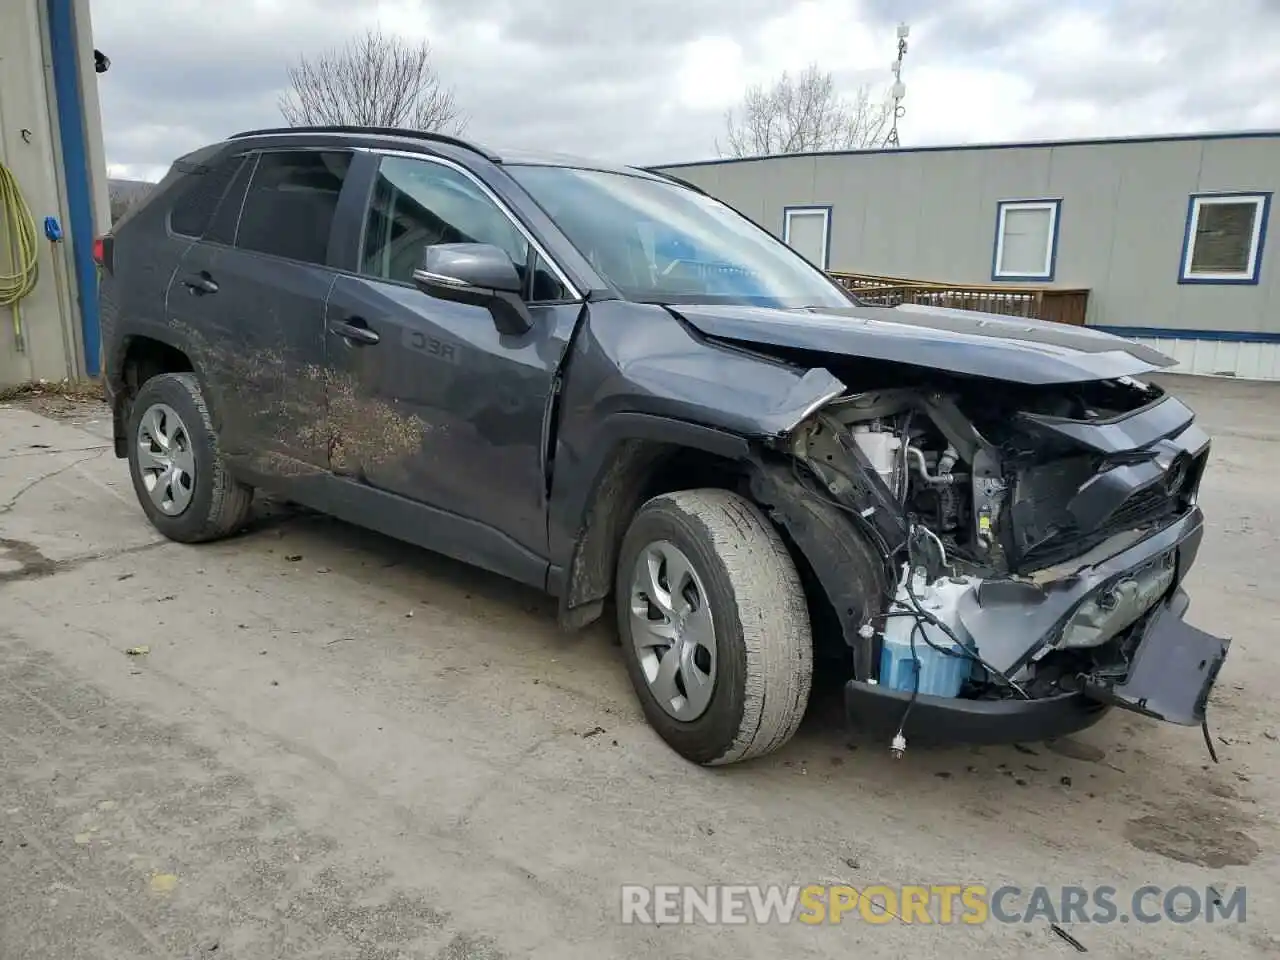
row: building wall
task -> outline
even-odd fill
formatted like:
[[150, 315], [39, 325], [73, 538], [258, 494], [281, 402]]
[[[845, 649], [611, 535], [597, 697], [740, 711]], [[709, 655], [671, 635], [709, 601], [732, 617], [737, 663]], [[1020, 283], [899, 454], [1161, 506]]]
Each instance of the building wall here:
[[[1189, 200], [1192, 194], [1235, 191], [1280, 192], [1280, 134], [963, 148], [940, 148], [769, 158], [663, 168], [725, 201], [781, 237], [785, 207], [800, 205], [831, 205], [829, 269], [961, 283], [992, 283], [999, 200], [1061, 199], [1054, 276], [1048, 286], [1089, 288], [1088, 324], [1155, 341], [1188, 371], [1280, 379], [1280, 238], [1264, 238], [1257, 285], [1179, 284]], [[1270, 217], [1269, 232], [1277, 231], [1278, 215]]]
[[[19, 304], [17, 320], [22, 329], [24, 344], [20, 350], [15, 335], [15, 311], [0, 307], [0, 387], [41, 379], [54, 380], [82, 375], [86, 370], [83, 341], [81, 284], [77, 284], [75, 261], [77, 250], [68, 200], [51, 45], [49, 10], [46, 0], [6, 0], [0, 4], [0, 160], [14, 176], [35, 220], [38, 236], [38, 281], [32, 293]], [[73, 102], [62, 107], [73, 111], [87, 145], [89, 219], [91, 232], [107, 221], [106, 174], [103, 158], [87, 0], [49, 0], [66, 3], [64, 21], [75, 26], [63, 47], [85, 67], [72, 80]], [[56, 244], [45, 238], [44, 219], [52, 215], [60, 224], [64, 240]], [[13, 272], [5, 229], [0, 229], [0, 271]], [[96, 372], [96, 357], [88, 368]], [[88, 319], [96, 326], [96, 314]]]

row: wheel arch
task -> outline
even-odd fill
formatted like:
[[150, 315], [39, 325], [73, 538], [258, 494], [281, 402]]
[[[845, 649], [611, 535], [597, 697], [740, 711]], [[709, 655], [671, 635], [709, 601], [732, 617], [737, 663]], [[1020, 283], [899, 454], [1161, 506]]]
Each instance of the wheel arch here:
[[[149, 332], [144, 334], [131, 334], [122, 339], [115, 362], [109, 366], [107, 387], [111, 401], [114, 451], [117, 457], [127, 457], [127, 425], [131, 412], [133, 400], [144, 383], [155, 376], [166, 373], [190, 372], [200, 378], [189, 349], [178, 341]], [[214, 406], [210, 403], [210, 414], [216, 418], [217, 414]]]
[[605, 598], [611, 593], [618, 551], [630, 520], [645, 501], [660, 494], [695, 486], [741, 488], [750, 465], [751, 445], [746, 439], [719, 429], [665, 417], [639, 413], [622, 413], [611, 416], [591, 451], [553, 493], [560, 514], [578, 520], [565, 557], [552, 567], [549, 589], [560, 597], [560, 621], [565, 627], [580, 628], [600, 618]]
[[876, 677], [876, 649], [874, 637], [863, 635], [862, 627], [887, 608], [889, 586], [895, 581], [885, 552], [866, 523], [848, 509], [819, 494], [802, 482], [797, 474], [776, 463], [760, 464], [749, 473], [750, 497], [782, 532], [800, 564], [811, 608], [824, 607], [851, 653], [854, 679], [865, 680]]

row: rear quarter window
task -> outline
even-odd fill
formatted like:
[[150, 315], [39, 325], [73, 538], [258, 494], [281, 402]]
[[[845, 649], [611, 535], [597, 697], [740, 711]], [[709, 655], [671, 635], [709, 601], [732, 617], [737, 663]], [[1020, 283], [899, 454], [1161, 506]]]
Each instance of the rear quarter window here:
[[173, 205], [169, 217], [169, 228], [173, 233], [197, 239], [203, 236], [210, 226], [222, 200], [244, 161], [243, 156], [232, 156], [187, 174], [188, 183], [180, 193]]

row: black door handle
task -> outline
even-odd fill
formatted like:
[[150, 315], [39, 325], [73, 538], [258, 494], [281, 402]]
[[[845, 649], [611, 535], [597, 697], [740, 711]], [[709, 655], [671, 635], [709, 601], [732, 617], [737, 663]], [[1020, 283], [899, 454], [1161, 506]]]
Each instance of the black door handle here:
[[198, 274], [187, 276], [181, 281], [189, 290], [194, 295], [210, 294], [218, 292], [219, 287], [207, 271], [202, 271]]
[[337, 321], [329, 325], [329, 331], [344, 338], [350, 343], [357, 345], [375, 345], [381, 340], [378, 333], [370, 329], [361, 318], [351, 318], [344, 321]]

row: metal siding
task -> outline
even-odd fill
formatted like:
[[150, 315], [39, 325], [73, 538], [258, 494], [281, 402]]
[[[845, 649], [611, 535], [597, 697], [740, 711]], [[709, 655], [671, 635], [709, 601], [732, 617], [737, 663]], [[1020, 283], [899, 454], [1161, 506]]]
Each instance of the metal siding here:
[[[866, 205], [863, 212], [861, 246], [856, 259], [847, 269], [876, 274], [892, 274], [898, 265], [916, 261], [916, 240], [918, 221], [915, 202], [920, 180], [919, 163], [905, 158], [872, 157], [861, 165], [860, 188], [865, 191]], [[840, 215], [838, 211], [833, 211], [833, 220]]]
[[[1107, 152], [1096, 147], [1081, 146], [1058, 148], [1051, 152], [1047, 194], [1062, 198], [1058, 228], [1058, 243], [1054, 282], [1065, 287], [1105, 287], [1110, 278], [1117, 203], [1122, 181], [1121, 171]], [[1092, 294], [1087, 322], [1095, 322], [1097, 307]]]
[[[815, 160], [811, 157], [798, 157], [767, 178], [762, 189], [758, 189], [762, 205], [758, 222], [776, 235], [782, 237], [784, 213], [785, 208], [791, 206], [826, 205], [831, 203], [830, 199], [816, 196], [814, 192], [814, 172]], [[837, 214], [833, 205], [831, 221], [836, 219]], [[760, 181], [756, 179], [752, 182], [759, 185]]]
[[781, 233], [782, 203], [773, 203], [772, 189], [761, 189], [761, 178], [753, 164], [738, 167], [727, 167], [718, 171], [718, 185], [713, 195], [724, 200], [743, 214], [780, 237]]
[[853, 166], [840, 162], [838, 158], [819, 157], [815, 160], [813, 194], [825, 198], [832, 205], [829, 268], [838, 271], [852, 271], [860, 269], [866, 256], [865, 219], [868, 206], [868, 174], [871, 164]]
[[[956, 282], [986, 282], [989, 276], [994, 228], [994, 209], [987, 215], [984, 187], [988, 157], [980, 152], [951, 156], [923, 153], [915, 155], [921, 171], [916, 197], [910, 201], [910, 208], [916, 219], [918, 236], [917, 261], [926, 275]], [[903, 264], [897, 263], [889, 274], [900, 275]]]

